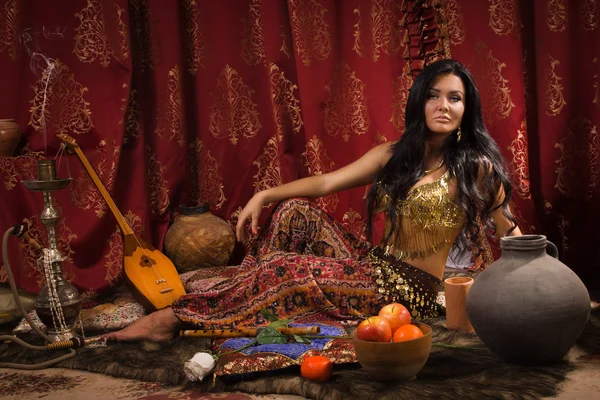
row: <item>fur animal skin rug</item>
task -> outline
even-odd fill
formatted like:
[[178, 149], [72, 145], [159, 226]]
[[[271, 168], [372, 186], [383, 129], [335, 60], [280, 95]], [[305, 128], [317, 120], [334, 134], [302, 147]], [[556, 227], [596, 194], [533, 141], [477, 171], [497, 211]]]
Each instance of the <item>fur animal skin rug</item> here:
[[[427, 363], [415, 380], [404, 382], [378, 382], [367, 376], [357, 363], [336, 367], [332, 380], [323, 384], [309, 381], [300, 377], [298, 367], [241, 380], [218, 378], [214, 385], [211, 379], [201, 384], [188, 382], [186, 388], [214, 392], [241, 391], [256, 394], [293, 394], [308, 398], [333, 400], [358, 398], [363, 399], [454, 399], [458, 398], [481, 399], [536, 399], [557, 394], [560, 384], [575, 366], [567, 361], [543, 366], [526, 366], [507, 363], [486, 349], [472, 350], [448, 348], [434, 345], [440, 344], [478, 347], [482, 345], [476, 336], [447, 330], [442, 319], [428, 321], [434, 332], [432, 352]], [[185, 383], [185, 376], [182, 370], [183, 363], [200, 350], [209, 348], [209, 340], [197, 338], [178, 338], [170, 342], [160, 343], [115, 343], [103, 348], [85, 348], [79, 350], [76, 357], [62, 362], [56, 366], [173, 385]], [[23, 349], [13, 344], [0, 344], [0, 360], [21, 363], [37, 363], [57, 356], [57, 352], [37, 352]], [[578, 352], [588, 354], [600, 352], [600, 308], [595, 307], [589, 322], [577, 345]], [[33, 343], [35, 338], [23, 338]]]
[[[251, 380], [240, 380], [236, 382], [217, 381], [215, 387], [211, 389], [210, 384], [203, 384], [202, 389], [209, 391], [237, 390], [250, 393], [263, 394], [271, 393], [300, 395], [310, 399], [327, 400], [358, 399], [364, 400], [447, 399], [538, 399], [542, 397], [556, 395], [560, 384], [574, 367], [569, 362], [564, 361], [551, 365], [532, 367], [507, 363], [486, 349], [480, 350], [454, 349], [434, 346], [427, 363], [415, 380], [404, 382], [377, 382], [364, 373], [358, 366], [335, 372], [332, 380], [324, 384], [308, 381], [299, 376], [299, 371]], [[474, 336], [447, 330], [442, 320], [430, 321], [434, 331], [434, 343], [479, 347], [484, 345]]]

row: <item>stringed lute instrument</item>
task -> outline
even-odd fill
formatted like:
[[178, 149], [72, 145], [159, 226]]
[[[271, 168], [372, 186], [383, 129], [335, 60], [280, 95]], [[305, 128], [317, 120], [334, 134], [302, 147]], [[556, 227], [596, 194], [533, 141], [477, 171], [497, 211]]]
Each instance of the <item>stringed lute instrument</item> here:
[[138, 301], [146, 308], [152, 310], [162, 309], [169, 306], [181, 296], [186, 294], [185, 290], [176, 269], [171, 260], [158, 250], [135, 235], [133, 231], [119, 210], [93, 168], [73, 138], [65, 134], [58, 134], [58, 138], [63, 142], [65, 146], [76, 154], [113, 214], [123, 235], [123, 246], [124, 268], [126, 277], [131, 290]]

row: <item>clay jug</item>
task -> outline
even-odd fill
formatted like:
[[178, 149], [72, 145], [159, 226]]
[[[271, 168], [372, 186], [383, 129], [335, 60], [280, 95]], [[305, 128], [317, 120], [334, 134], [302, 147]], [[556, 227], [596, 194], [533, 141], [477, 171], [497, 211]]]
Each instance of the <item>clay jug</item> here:
[[477, 277], [467, 296], [467, 315], [476, 333], [488, 348], [506, 360], [519, 363], [536, 364], [561, 360], [573, 345], [582, 332], [589, 318], [590, 312], [590, 298], [587, 289], [575, 273], [558, 259], [558, 249], [542, 235], [524, 235], [513, 237], [505, 237], [500, 239], [501, 256]]
[[172, 261], [180, 273], [196, 270], [200, 268], [226, 265], [233, 252], [235, 241], [235, 236], [232, 228], [227, 222], [211, 213], [210, 204], [206, 203], [198, 207], [180, 207], [180, 214], [175, 217], [174, 222], [166, 232], [164, 244], [165, 253]]
[[11, 157], [19, 143], [21, 136], [21, 132], [19, 128], [14, 119], [0, 119], [0, 157]]

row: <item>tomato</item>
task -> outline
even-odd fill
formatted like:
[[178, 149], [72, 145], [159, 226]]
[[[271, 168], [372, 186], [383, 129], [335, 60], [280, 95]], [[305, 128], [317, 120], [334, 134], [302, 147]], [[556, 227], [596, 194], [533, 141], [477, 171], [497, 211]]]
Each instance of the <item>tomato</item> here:
[[394, 334], [393, 337], [393, 342], [401, 342], [410, 340], [418, 338], [423, 336], [423, 332], [415, 325], [411, 324], [401, 326]]
[[328, 381], [331, 377], [333, 373], [333, 365], [331, 361], [326, 357], [322, 356], [306, 356], [301, 365], [301, 374], [304, 378], [315, 381], [320, 382], [324, 382]]

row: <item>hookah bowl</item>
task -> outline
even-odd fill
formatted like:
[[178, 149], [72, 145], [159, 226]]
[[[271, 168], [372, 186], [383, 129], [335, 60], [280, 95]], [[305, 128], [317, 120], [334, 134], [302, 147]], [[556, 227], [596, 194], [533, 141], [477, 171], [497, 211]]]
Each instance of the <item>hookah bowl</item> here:
[[63, 189], [70, 183], [71, 179], [57, 179], [55, 160], [39, 160], [37, 164], [38, 180], [21, 181], [27, 189], [43, 193], [44, 199], [44, 208], [41, 214], [41, 220], [47, 228], [49, 248], [43, 250], [42, 258], [46, 284], [41, 288], [36, 297], [35, 304], [36, 312], [39, 318], [48, 328], [47, 335], [55, 342], [67, 340], [77, 336], [73, 328], [79, 316], [81, 305], [81, 300], [78, 290], [69, 282], [64, 279], [60, 263], [66, 259], [58, 250], [55, 226], [59, 222], [60, 212], [53, 206], [52, 191]]

